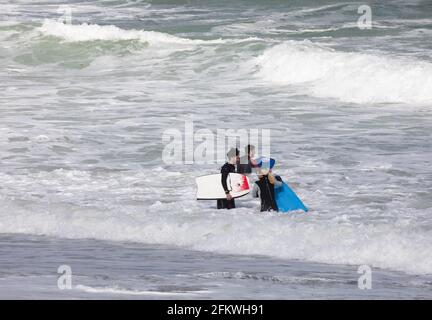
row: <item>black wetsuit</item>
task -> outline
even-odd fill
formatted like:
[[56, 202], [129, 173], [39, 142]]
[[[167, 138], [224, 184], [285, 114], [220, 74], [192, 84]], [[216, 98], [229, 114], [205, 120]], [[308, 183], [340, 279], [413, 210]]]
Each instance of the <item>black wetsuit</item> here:
[[[266, 211], [278, 211], [278, 209], [277, 204], [275, 200], [274, 185], [270, 182], [267, 175], [254, 182], [258, 185], [260, 193], [261, 205], [261, 212]], [[275, 177], [278, 181], [282, 181], [282, 180], [279, 176], [275, 176]]]
[[241, 157], [239, 162], [237, 165], [237, 173], [243, 174], [247, 174], [252, 173], [252, 165], [251, 160], [249, 156], [244, 156], [242, 157]]
[[[229, 173], [234, 173], [235, 171], [235, 166], [229, 163], [225, 163], [221, 168], [221, 181], [223, 188], [225, 191], [225, 193], [229, 192], [229, 190], [226, 182], [228, 177]], [[234, 199], [230, 200], [224, 199], [218, 199], [217, 202], [217, 208], [220, 209], [230, 209], [235, 208], [235, 203]]]

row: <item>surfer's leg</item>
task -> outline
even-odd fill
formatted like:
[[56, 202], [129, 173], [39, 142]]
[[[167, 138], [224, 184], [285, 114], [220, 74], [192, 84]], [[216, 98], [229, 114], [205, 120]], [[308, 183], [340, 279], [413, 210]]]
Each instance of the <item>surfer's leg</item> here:
[[217, 202], [217, 209], [223, 209], [227, 208], [227, 200], [225, 199], [218, 199]]
[[233, 199], [231, 200], [226, 200], [227, 202], [227, 204], [226, 208], [229, 209], [235, 208], [235, 200]]
[[235, 208], [235, 203], [234, 199], [230, 200], [224, 199], [218, 199], [217, 202], [217, 209], [230, 209]]

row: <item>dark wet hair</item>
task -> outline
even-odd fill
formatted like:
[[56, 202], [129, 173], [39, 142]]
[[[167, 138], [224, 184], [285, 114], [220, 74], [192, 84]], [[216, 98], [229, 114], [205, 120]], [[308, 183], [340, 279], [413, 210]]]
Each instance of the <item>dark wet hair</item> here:
[[255, 146], [253, 145], [248, 144], [245, 148], [246, 155], [247, 154], [249, 154], [251, 150], [255, 150]]
[[236, 148], [232, 148], [228, 151], [227, 155], [228, 159], [233, 158], [231, 157], [238, 156], [240, 154], [239, 150]]

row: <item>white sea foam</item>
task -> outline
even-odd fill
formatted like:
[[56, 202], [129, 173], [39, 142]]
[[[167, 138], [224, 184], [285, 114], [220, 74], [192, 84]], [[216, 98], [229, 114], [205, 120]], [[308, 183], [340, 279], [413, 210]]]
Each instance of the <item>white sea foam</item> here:
[[307, 8], [301, 9], [297, 11], [294, 11], [294, 14], [302, 16], [302, 15], [313, 14], [317, 12], [319, 12], [331, 10], [338, 8], [345, 7], [353, 4], [349, 3], [350, 2], [341, 2], [341, 3], [326, 5], [318, 7], [311, 8]]
[[279, 85], [296, 85], [306, 93], [318, 97], [334, 98], [344, 101], [358, 103], [401, 103], [432, 104], [432, 63], [383, 55], [352, 52], [343, 52], [320, 46], [307, 42], [298, 42], [290, 41], [273, 47], [267, 50], [254, 61], [259, 67], [258, 75], [267, 82]]
[[83, 285], [78, 285], [74, 287], [77, 290], [81, 290], [89, 293], [104, 294], [127, 295], [140, 295], [153, 296], [151, 295], [158, 296], [184, 296], [202, 293], [207, 291], [201, 291], [179, 292], [160, 291], [152, 290], [133, 290], [121, 288], [116, 286], [112, 287], [95, 287]]
[[[180, 246], [196, 250], [235, 254], [264, 255], [287, 259], [296, 259], [327, 263], [358, 265], [362, 264], [419, 274], [432, 274], [431, 246], [432, 234], [407, 217], [406, 209], [399, 215], [394, 208], [392, 219], [384, 223], [374, 223], [373, 219], [356, 219], [356, 215], [351, 216], [339, 214], [332, 218], [311, 212], [307, 214], [298, 213], [289, 215], [265, 214], [250, 214], [256, 210], [244, 206], [230, 212], [216, 212], [205, 203], [196, 202], [192, 183], [184, 181], [189, 187], [183, 189], [182, 201], [152, 201], [145, 198], [146, 191], [154, 195], [156, 189], [148, 190], [147, 185], [152, 183], [150, 174], [144, 172], [133, 176], [115, 176], [96, 180], [86, 172], [61, 170], [53, 173], [57, 178], [39, 176], [39, 185], [35, 185], [35, 176], [30, 176], [26, 182], [14, 180], [17, 188], [45, 189], [49, 198], [50, 189], [56, 190], [61, 186], [56, 197], [61, 203], [53, 200], [47, 205], [30, 198], [26, 200], [10, 200], [10, 196], [0, 199], [0, 233], [21, 233], [54, 236], [68, 238], [91, 238], [114, 241], [127, 241]], [[114, 205], [127, 195], [131, 200], [140, 200], [139, 196], [131, 199], [132, 194], [144, 194], [141, 208], [124, 204], [118, 206]], [[88, 193], [107, 197], [104, 205], [93, 201], [91, 206], [84, 206], [88, 201]], [[164, 171], [157, 171], [160, 176], [183, 180], [182, 176], [170, 175]], [[5, 185], [9, 185], [7, 175], [1, 175]], [[308, 203], [313, 202], [310, 197], [303, 197]], [[117, 199], [111, 202], [108, 198]]]
[[65, 24], [58, 21], [46, 19], [41, 26], [37, 30], [44, 35], [57, 37], [69, 42], [92, 41], [98, 40], [107, 41], [137, 40], [152, 45], [171, 45], [175, 44], [179, 45], [213, 43], [219, 43], [223, 40], [215, 40], [209, 41], [188, 39], [175, 36], [165, 33], [132, 29], [126, 30], [113, 25], [105, 25], [89, 24], [85, 23], [81, 24]]

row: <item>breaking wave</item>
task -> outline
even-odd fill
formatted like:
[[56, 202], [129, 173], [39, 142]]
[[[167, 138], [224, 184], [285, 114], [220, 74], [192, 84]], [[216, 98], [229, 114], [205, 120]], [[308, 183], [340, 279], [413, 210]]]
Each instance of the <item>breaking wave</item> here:
[[258, 76], [267, 82], [279, 85], [293, 85], [298, 86], [299, 90], [310, 95], [323, 98], [332, 98], [347, 102], [360, 103], [399, 103], [428, 104], [432, 103], [432, 64], [416, 60], [382, 55], [339, 51], [313, 44], [309, 42], [296, 42], [292, 41], [277, 45], [267, 50], [254, 61], [259, 68]]

